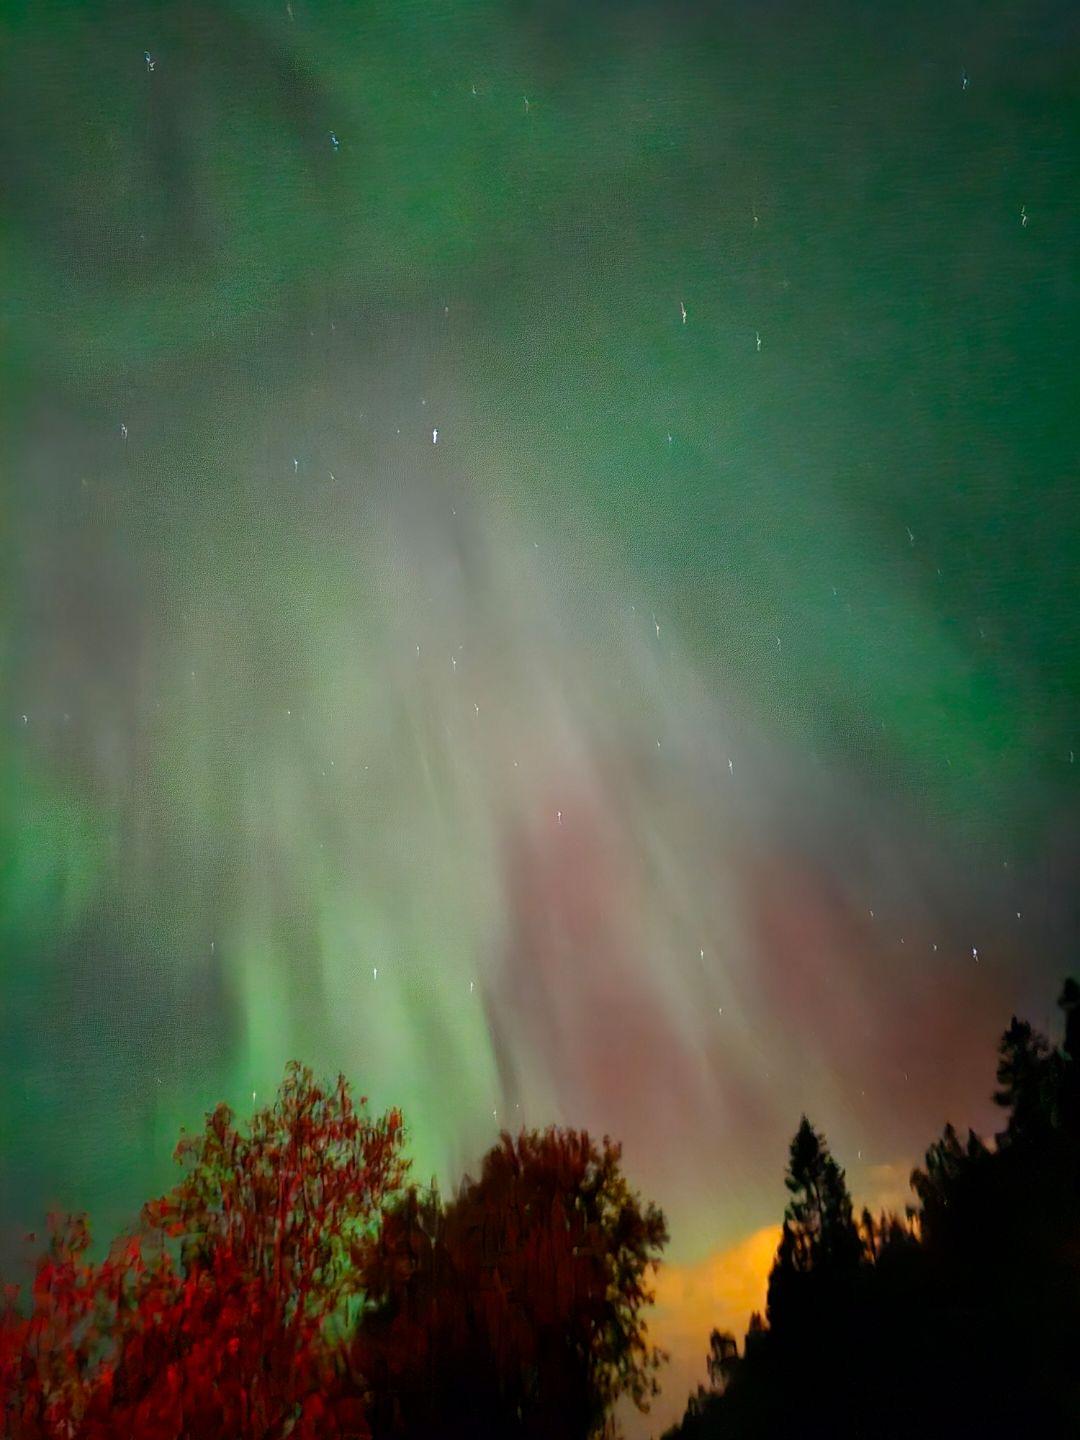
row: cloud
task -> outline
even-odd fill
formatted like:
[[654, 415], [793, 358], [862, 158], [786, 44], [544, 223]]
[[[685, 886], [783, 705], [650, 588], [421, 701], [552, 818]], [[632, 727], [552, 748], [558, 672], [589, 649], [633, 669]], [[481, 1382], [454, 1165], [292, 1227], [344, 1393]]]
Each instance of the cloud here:
[[[663, 1264], [656, 1278], [655, 1304], [648, 1321], [651, 1339], [671, 1356], [662, 1373], [662, 1391], [647, 1417], [629, 1409], [623, 1415], [623, 1426], [629, 1440], [640, 1440], [660, 1433], [683, 1414], [688, 1396], [706, 1380], [706, 1360], [711, 1330], [729, 1331], [735, 1336], [741, 1353], [751, 1312], [764, 1312], [768, 1276], [782, 1234], [779, 1224], [758, 1229], [729, 1246], [715, 1249], [693, 1263]], [[901, 1212], [911, 1200], [908, 1160], [883, 1163], [868, 1163], [849, 1171], [857, 1211], [866, 1205], [876, 1214], [882, 1209]]]
[[663, 1390], [647, 1417], [631, 1411], [624, 1414], [623, 1421], [628, 1440], [641, 1440], [660, 1433], [683, 1414], [688, 1396], [706, 1377], [706, 1356], [712, 1329], [729, 1330], [736, 1336], [741, 1350], [751, 1312], [764, 1309], [767, 1278], [780, 1238], [780, 1227], [772, 1224], [754, 1232], [728, 1248], [712, 1251], [695, 1264], [663, 1265], [657, 1277], [655, 1306], [649, 1320], [650, 1336], [672, 1356], [662, 1373]]

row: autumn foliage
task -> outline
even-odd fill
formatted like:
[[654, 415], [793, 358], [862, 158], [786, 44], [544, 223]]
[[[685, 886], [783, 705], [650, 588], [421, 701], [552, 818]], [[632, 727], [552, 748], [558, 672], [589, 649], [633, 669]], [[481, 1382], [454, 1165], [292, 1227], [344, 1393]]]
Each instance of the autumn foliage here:
[[654, 1374], [663, 1357], [648, 1343], [641, 1310], [653, 1299], [646, 1282], [667, 1237], [664, 1217], [653, 1205], [643, 1207], [620, 1171], [620, 1148], [607, 1139], [597, 1146], [585, 1133], [550, 1131], [503, 1137], [485, 1159], [479, 1180], [466, 1180], [455, 1199], [444, 1207], [436, 1195], [410, 1191], [387, 1217], [371, 1271], [375, 1292], [383, 1298], [356, 1339], [357, 1363], [374, 1381], [376, 1435], [430, 1439], [473, 1436], [584, 1437], [599, 1433], [614, 1401], [625, 1393], [644, 1408], [655, 1391]]
[[0, 1340], [0, 1381], [7, 1432], [16, 1440], [100, 1440], [136, 1436], [154, 1440], [269, 1440], [289, 1434], [307, 1440], [368, 1436], [363, 1404], [343, 1381], [341, 1361], [348, 1306], [359, 1294], [367, 1254], [385, 1205], [405, 1181], [401, 1119], [395, 1111], [373, 1123], [352, 1101], [343, 1078], [330, 1090], [315, 1085], [310, 1072], [292, 1065], [273, 1108], [260, 1111], [242, 1131], [225, 1105], [212, 1112], [202, 1136], [182, 1138], [175, 1154], [186, 1173], [171, 1193], [145, 1206], [140, 1226], [96, 1266], [88, 1260], [89, 1234], [84, 1221], [56, 1222], [48, 1254], [38, 1264], [29, 1316], [20, 1315], [10, 1294]]
[[11, 1440], [351, 1440], [458, 1435], [587, 1436], [602, 1433], [614, 1398], [626, 1392], [645, 1405], [659, 1356], [647, 1344], [641, 1312], [650, 1298], [644, 1280], [666, 1238], [662, 1214], [634, 1197], [620, 1171], [618, 1146], [562, 1131], [506, 1136], [448, 1206], [408, 1185], [401, 1116], [395, 1110], [373, 1121], [342, 1079], [325, 1088], [294, 1063], [274, 1103], [241, 1128], [225, 1105], [210, 1114], [202, 1134], [182, 1138], [175, 1154], [185, 1173], [171, 1192], [144, 1206], [138, 1227], [95, 1264], [85, 1219], [53, 1221], [49, 1247], [40, 1260], [27, 1306], [9, 1289], [0, 1318], [0, 1413]]

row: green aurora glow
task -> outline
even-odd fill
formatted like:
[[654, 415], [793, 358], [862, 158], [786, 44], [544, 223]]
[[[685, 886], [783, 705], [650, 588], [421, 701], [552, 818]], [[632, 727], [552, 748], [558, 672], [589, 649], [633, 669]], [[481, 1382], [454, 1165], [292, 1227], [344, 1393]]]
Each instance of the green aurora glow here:
[[[840, 1151], [877, 1127], [882, 1160], [909, 1156], [948, 1112], [973, 1119], [988, 1087], [987, 1041], [1012, 1006], [1043, 1004], [1065, 963], [1068, 905], [1061, 867], [1076, 797], [1076, 225], [1067, 197], [1078, 106], [1068, 84], [1069, 7], [836, 6], [825, 17], [790, 6], [514, 5], [294, 5], [7, 5], [2, 23], [9, 179], [5, 325], [7, 444], [0, 731], [0, 1217], [5, 1259], [48, 1202], [90, 1207], [110, 1225], [167, 1178], [175, 1133], [216, 1100], [269, 1092], [294, 1054], [407, 1111], [419, 1173], [459, 1174], [525, 1095], [528, 1116], [628, 1129], [630, 1169], [673, 1213], [675, 1254], [692, 1254], [774, 1218], [784, 1137], [809, 1102]], [[590, 1061], [591, 1017], [617, 991], [641, 1046], [605, 1068]], [[816, 924], [824, 969], [799, 980], [785, 967]], [[762, 920], [764, 902], [788, 911], [793, 940]], [[589, 835], [571, 866], [555, 847]], [[806, 999], [801, 1030], [782, 993]]]

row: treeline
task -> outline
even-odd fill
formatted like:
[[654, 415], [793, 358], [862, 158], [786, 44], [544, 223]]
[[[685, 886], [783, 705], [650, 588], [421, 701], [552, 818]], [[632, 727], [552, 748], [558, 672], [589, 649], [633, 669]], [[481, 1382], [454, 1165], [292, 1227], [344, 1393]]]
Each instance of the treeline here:
[[910, 1179], [917, 1201], [904, 1215], [855, 1216], [844, 1176], [821, 1134], [804, 1118], [791, 1145], [783, 1233], [768, 1284], [766, 1317], [753, 1316], [741, 1356], [733, 1336], [713, 1331], [708, 1359], [709, 1384], [692, 1397], [683, 1420], [663, 1440], [814, 1440], [818, 1437], [1055, 1437], [1080, 1437], [1080, 987], [1070, 979], [1058, 1002], [1064, 1013], [1064, 1039], [1058, 1048], [1015, 1016], [1000, 1042], [995, 1100], [1005, 1113], [1004, 1127], [989, 1146], [971, 1131], [963, 1141], [950, 1124]]
[[[93, 1262], [85, 1219], [55, 1219], [29, 1295], [6, 1289], [0, 1307], [0, 1420], [11, 1440], [584, 1440], [615, 1436], [614, 1403], [626, 1395], [646, 1410], [664, 1357], [648, 1340], [649, 1281], [668, 1237], [663, 1214], [629, 1188], [617, 1144], [565, 1129], [505, 1134], [450, 1199], [410, 1182], [400, 1113], [372, 1117], [342, 1079], [327, 1087], [294, 1063], [273, 1103], [242, 1126], [224, 1105], [176, 1148], [183, 1175], [173, 1190], [144, 1207], [138, 1225]], [[1066, 1033], [1058, 1048], [1015, 1018], [1000, 1043], [997, 1099], [1006, 1120], [993, 1145], [947, 1128], [911, 1179], [917, 1202], [903, 1215], [855, 1215], [843, 1171], [805, 1117], [791, 1145], [783, 1233], [768, 1284], [766, 1317], [754, 1316], [741, 1355], [732, 1335], [712, 1333], [708, 1380], [665, 1440], [890, 1440], [894, 1437], [1080, 1436], [1080, 988], [1070, 980], [1061, 997]]]
[[626, 1394], [645, 1407], [661, 1356], [647, 1341], [643, 1311], [652, 1298], [647, 1283], [667, 1237], [664, 1216], [633, 1193], [621, 1171], [619, 1146], [565, 1129], [505, 1135], [450, 1201], [409, 1183], [398, 1112], [373, 1120], [342, 1079], [327, 1088], [294, 1063], [275, 1101], [241, 1128], [225, 1105], [208, 1117], [204, 1134], [183, 1138], [176, 1151], [184, 1176], [170, 1193], [144, 1207], [138, 1227], [93, 1264], [86, 1220], [55, 1220], [28, 1298], [6, 1290], [0, 1320], [0, 1417], [11, 1440], [394, 1440], [584, 1437], [605, 1434], [615, 1400]]

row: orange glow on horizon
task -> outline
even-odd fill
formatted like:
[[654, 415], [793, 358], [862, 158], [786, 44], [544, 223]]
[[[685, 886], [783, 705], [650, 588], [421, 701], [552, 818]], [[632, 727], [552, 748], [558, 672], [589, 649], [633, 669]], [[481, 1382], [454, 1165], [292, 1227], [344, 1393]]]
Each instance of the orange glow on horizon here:
[[771, 1225], [758, 1230], [730, 1247], [711, 1252], [697, 1263], [685, 1265], [663, 1263], [655, 1280], [655, 1304], [648, 1317], [649, 1339], [669, 1353], [670, 1361], [660, 1372], [662, 1391], [646, 1417], [629, 1408], [620, 1414], [627, 1440], [658, 1435], [683, 1415], [689, 1395], [706, 1379], [706, 1358], [712, 1329], [729, 1330], [736, 1338], [741, 1353], [751, 1312], [764, 1311], [767, 1280], [781, 1235], [780, 1225]]

